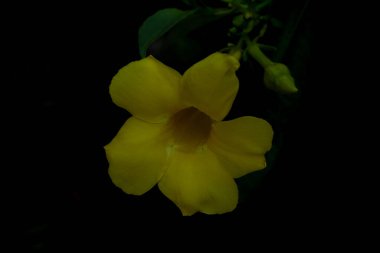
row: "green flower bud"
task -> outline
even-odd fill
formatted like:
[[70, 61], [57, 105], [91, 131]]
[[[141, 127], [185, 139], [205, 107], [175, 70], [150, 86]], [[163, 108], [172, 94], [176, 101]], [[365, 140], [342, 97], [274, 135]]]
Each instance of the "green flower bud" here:
[[287, 94], [294, 93], [298, 91], [297, 87], [295, 85], [294, 80], [287, 66], [281, 63], [274, 63], [265, 67], [264, 82], [267, 88], [271, 89], [275, 91], [283, 94]]

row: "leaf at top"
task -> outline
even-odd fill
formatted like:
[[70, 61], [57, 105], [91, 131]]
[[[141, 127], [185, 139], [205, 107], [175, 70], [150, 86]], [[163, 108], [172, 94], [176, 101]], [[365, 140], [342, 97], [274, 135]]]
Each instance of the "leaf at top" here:
[[193, 13], [196, 10], [191, 10], [185, 11], [174, 8], [169, 8], [167, 9], [163, 9], [157, 12], [151, 16], [147, 18], [140, 28], [139, 30], [138, 37], [139, 51], [142, 58], [146, 56], [147, 50], [152, 43], [163, 35], [179, 22], [181, 21]]

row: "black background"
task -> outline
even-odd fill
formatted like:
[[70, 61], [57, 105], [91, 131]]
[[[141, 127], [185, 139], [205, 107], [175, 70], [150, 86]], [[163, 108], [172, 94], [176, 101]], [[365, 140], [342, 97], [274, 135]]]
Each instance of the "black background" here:
[[[112, 6], [93, 3], [87, 6], [71, 5], [12, 6], [9, 24], [11, 79], [6, 108], [10, 117], [12, 134], [6, 148], [9, 153], [6, 158], [10, 173], [9, 180], [4, 177], [11, 221], [16, 240], [15, 244], [29, 251], [58, 251], [64, 249], [95, 249], [99, 247], [126, 249], [137, 243], [138, 239], [146, 240], [146, 244], [139, 244], [142, 250], [157, 239], [160, 245], [166, 245], [165, 241], [172, 237], [202, 242], [213, 236], [243, 235], [241, 241], [251, 241], [254, 234], [282, 234], [290, 228], [301, 231], [313, 225], [318, 216], [315, 211], [317, 198], [313, 186], [316, 170], [310, 164], [309, 159], [314, 158], [308, 149], [313, 139], [308, 131], [312, 123], [309, 112], [305, 108], [313, 78], [310, 71], [311, 59], [310, 49], [299, 52], [300, 44], [311, 44], [311, 10], [310, 5], [305, 11], [283, 59], [295, 71], [301, 92], [294, 100], [294, 106], [287, 108], [287, 122], [274, 123], [275, 130], [281, 130], [283, 144], [274, 165], [258, 188], [232, 213], [213, 216], [198, 214], [191, 217], [182, 217], [176, 206], [162, 195], [156, 187], [142, 196], [137, 197], [125, 194], [113, 185], [107, 174], [107, 162], [103, 148], [115, 135], [120, 127], [130, 115], [113, 104], [108, 92], [109, 83], [115, 73], [128, 62], [139, 59], [137, 39], [138, 28], [146, 18], [158, 10], [167, 7], [186, 7], [177, 1], [139, 1], [132, 7], [127, 3]], [[239, 73], [241, 80], [241, 90], [229, 116], [233, 118], [245, 115], [266, 116], [261, 110], [267, 106], [260, 99], [250, 96], [248, 84], [252, 77], [244, 70], [250, 66], [243, 66]], [[278, 2], [273, 10], [286, 19], [286, 14], [301, 10], [306, 1], [295, 1], [286, 5]], [[271, 92], [263, 90], [273, 107], [279, 106], [275, 99], [281, 99]]]

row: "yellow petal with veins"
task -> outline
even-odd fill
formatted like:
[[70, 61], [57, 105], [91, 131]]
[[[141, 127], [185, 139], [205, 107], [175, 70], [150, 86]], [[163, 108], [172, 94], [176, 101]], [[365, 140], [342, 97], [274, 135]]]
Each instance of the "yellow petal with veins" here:
[[145, 121], [153, 123], [163, 122], [169, 118], [169, 116], [183, 108], [179, 98], [179, 88], [181, 76], [177, 71], [163, 64], [152, 56], [150, 56], [141, 60], [132, 62], [118, 71], [112, 80], [110, 87], [110, 92], [113, 102], [117, 105], [129, 111], [134, 116]]
[[135, 118], [131, 117], [122, 127], [114, 139], [105, 148], [107, 157], [109, 164], [109, 174], [114, 184], [127, 193], [136, 195], [140, 195], [146, 192], [156, 184], [165, 171], [165, 164], [167, 159], [166, 148], [166, 142], [162, 139], [160, 135], [164, 128], [164, 124], [150, 124]]
[[196, 108], [205, 113], [215, 120], [220, 121], [227, 115], [230, 109], [238, 91], [239, 81], [234, 72], [239, 68], [239, 62], [235, 57], [221, 53], [214, 53], [190, 67], [184, 74], [181, 87], [181, 96], [188, 105]]
[[191, 215], [198, 211], [208, 214], [220, 214], [232, 211], [236, 207], [238, 200], [238, 190], [236, 184], [231, 176], [225, 169], [223, 165], [211, 151], [205, 147], [195, 152], [182, 152], [174, 149], [169, 160], [167, 171], [158, 184], [160, 190], [181, 209], [183, 215]]
[[264, 154], [271, 149], [273, 134], [272, 128], [268, 122], [262, 119], [254, 117], [247, 116], [228, 121], [218, 122], [213, 124], [210, 136], [207, 145], [218, 156], [221, 161], [226, 163], [226, 167], [233, 177], [237, 178], [249, 173], [266, 167], [265, 158]]

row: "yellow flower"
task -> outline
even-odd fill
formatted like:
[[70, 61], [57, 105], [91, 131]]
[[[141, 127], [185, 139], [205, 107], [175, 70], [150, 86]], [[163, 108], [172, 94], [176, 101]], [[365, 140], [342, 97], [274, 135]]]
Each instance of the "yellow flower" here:
[[237, 93], [239, 84], [235, 72], [239, 67], [239, 61], [230, 55], [219, 53], [214, 53], [191, 67], [182, 76], [175, 70], [165, 65], [151, 56], [131, 63], [121, 69], [114, 77], [110, 86], [110, 94], [115, 104], [129, 111], [133, 116], [127, 120], [113, 140], [105, 148], [109, 166], [109, 174], [114, 184], [129, 194], [140, 195], [146, 192], [158, 183], [159, 190], [179, 207], [183, 215], [191, 215], [198, 211], [208, 214], [220, 214], [234, 210], [238, 201], [238, 190], [234, 179], [254, 171], [262, 169], [266, 166], [264, 154], [271, 148], [273, 132], [271, 126], [265, 120], [248, 116], [228, 121], [222, 121], [229, 111]]

